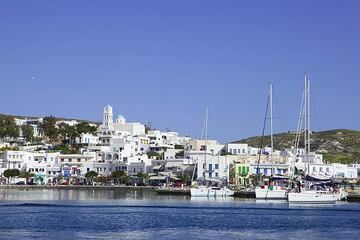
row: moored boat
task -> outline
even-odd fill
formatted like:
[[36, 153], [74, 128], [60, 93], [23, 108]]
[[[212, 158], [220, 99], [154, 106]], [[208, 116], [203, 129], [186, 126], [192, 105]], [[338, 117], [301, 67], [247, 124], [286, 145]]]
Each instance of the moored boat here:
[[256, 199], [263, 199], [268, 200], [266, 199], [279, 200], [286, 200], [287, 198], [287, 190], [285, 187], [279, 186], [270, 186], [264, 185], [266, 186], [258, 187], [255, 190]]
[[226, 187], [213, 187], [202, 185], [201, 186], [193, 187], [190, 190], [192, 198], [193, 197], [225, 197], [232, 196], [234, 195], [234, 191]]
[[288, 195], [288, 199], [289, 203], [298, 203], [317, 204], [333, 204], [337, 202], [341, 197], [341, 193], [339, 192], [334, 192], [318, 190], [304, 190], [306, 191], [298, 192], [289, 192]]

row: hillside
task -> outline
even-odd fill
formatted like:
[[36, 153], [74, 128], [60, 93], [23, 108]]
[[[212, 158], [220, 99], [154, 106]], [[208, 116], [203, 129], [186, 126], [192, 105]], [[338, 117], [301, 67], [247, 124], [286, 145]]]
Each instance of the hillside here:
[[[324, 154], [324, 160], [328, 162], [336, 162], [347, 163], [360, 162], [360, 131], [351, 130], [345, 129], [337, 129], [333, 130], [314, 132], [311, 135], [311, 151], [319, 152]], [[295, 139], [295, 133], [283, 133], [279, 134], [274, 134], [274, 142], [275, 148], [280, 150], [285, 148], [289, 148], [293, 143]], [[261, 136], [258, 136], [236, 141], [236, 143], [246, 143], [254, 147], [259, 147], [261, 142]], [[264, 144], [265, 146], [270, 144], [270, 136], [264, 136]], [[300, 147], [303, 147], [303, 141], [300, 142]]]
[[[60, 121], [64, 120], [66, 121], [75, 120], [81, 122], [86, 122], [96, 124], [98, 124], [99, 126], [100, 122], [93, 121], [80, 119], [70, 118], [66, 118], [54, 116], [56, 117], [56, 120]], [[8, 117], [24, 119], [26, 118], [29, 119], [36, 119], [40, 117], [29, 116], [25, 116], [15, 115], [4, 114], [0, 113], [0, 117]], [[46, 116], [41, 116], [44, 117]]]

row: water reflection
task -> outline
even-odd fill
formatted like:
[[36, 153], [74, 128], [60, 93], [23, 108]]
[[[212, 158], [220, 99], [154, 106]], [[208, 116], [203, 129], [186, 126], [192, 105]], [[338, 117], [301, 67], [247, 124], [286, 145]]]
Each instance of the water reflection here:
[[93, 200], [153, 200], [189, 200], [191, 196], [183, 196], [161, 195], [156, 194], [153, 190], [149, 189], [74, 189], [14, 189], [0, 189], [0, 200], [5, 201], [70, 201]]

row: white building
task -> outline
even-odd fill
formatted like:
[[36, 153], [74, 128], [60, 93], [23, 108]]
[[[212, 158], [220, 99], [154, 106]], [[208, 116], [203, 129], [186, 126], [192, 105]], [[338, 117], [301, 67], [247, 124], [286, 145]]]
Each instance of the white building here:
[[345, 164], [333, 163], [335, 164], [315, 164], [311, 163], [309, 167], [309, 172], [311, 176], [316, 177], [333, 177], [338, 179], [345, 178], [355, 179], [358, 178], [358, 172], [357, 168], [353, 166], [349, 166]]
[[27, 125], [32, 127], [33, 129], [33, 136], [36, 137], [42, 137], [43, 135], [41, 128], [42, 122], [43, 122], [43, 118], [27, 119], [29, 118], [22, 119], [18, 118], [14, 118], [15, 124], [20, 127], [19, 130], [19, 136], [22, 137], [23, 135], [22, 131], [21, 126]]
[[200, 178], [204, 177], [207, 178], [214, 178], [228, 181], [229, 179], [229, 166], [231, 162], [227, 160], [226, 156], [207, 154], [205, 159], [205, 154], [200, 154], [202, 155], [193, 155], [190, 157], [190, 161], [191, 160], [197, 164], [197, 177]]
[[193, 140], [190, 140], [188, 145], [186, 146], [185, 151], [187, 151], [187, 154], [190, 155], [202, 153], [204, 153], [206, 148], [207, 153], [209, 153], [213, 155], [219, 155], [223, 152], [225, 145], [223, 144], [218, 143], [216, 140], [206, 140], [208, 141], [196, 139], [191, 139]]
[[226, 144], [226, 151], [227, 153], [231, 153], [233, 155], [249, 155], [249, 148], [248, 144], [236, 143], [230, 143]]
[[75, 143], [78, 144], [91, 145], [95, 145], [99, 143], [99, 137], [97, 136], [95, 136], [89, 133], [82, 133], [80, 136], [75, 139]]

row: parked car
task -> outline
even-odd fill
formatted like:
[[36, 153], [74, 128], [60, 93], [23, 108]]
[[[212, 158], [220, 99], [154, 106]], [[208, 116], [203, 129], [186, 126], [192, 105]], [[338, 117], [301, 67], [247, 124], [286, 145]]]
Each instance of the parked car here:
[[25, 182], [24, 181], [20, 181], [16, 183], [14, 184], [16, 185], [25, 185]]

